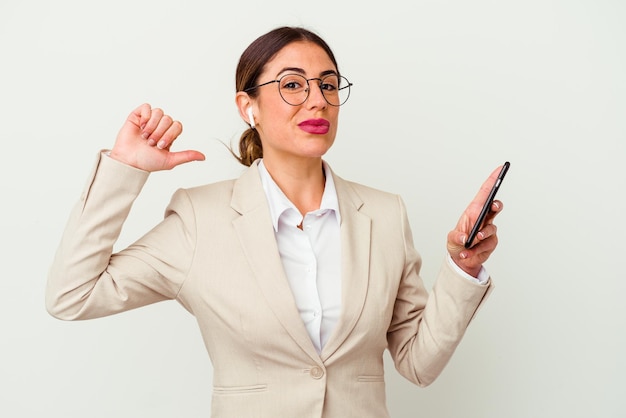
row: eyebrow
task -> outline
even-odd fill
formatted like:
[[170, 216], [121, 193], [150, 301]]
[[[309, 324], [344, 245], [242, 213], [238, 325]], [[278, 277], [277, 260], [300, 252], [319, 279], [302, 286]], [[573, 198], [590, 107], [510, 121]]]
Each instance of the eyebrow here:
[[[298, 67], [286, 67], [279, 71], [276, 76], [278, 76], [286, 72], [293, 72], [301, 74], [304, 76], [307, 72], [303, 69]], [[338, 75], [337, 71], [333, 70], [327, 70], [320, 73], [320, 76], [325, 76], [333, 74], [334, 75]]]

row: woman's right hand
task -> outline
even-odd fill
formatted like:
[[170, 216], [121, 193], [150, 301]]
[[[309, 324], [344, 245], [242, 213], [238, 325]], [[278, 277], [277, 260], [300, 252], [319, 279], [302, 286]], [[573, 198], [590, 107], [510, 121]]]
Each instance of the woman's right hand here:
[[139, 169], [150, 172], [164, 170], [169, 170], [181, 164], [193, 161], [201, 161], [206, 158], [201, 152], [193, 150], [187, 150], [175, 152], [170, 151], [170, 147], [182, 132], [182, 124], [164, 113], [160, 108], [152, 108], [149, 104], [143, 104], [131, 112], [118, 134], [115, 144], [110, 153], [111, 157], [119, 161]]

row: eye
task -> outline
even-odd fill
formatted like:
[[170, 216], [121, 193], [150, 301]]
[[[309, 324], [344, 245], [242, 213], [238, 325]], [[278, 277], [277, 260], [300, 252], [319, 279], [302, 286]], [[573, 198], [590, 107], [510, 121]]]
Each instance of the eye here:
[[306, 83], [306, 79], [300, 76], [296, 75], [287, 75], [282, 78], [280, 85], [281, 89], [288, 91], [295, 91], [304, 90]]
[[338, 90], [339, 86], [339, 82], [336, 76], [330, 76], [325, 78], [321, 81], [320, 88], [324, 91], [331, 92], [335, 92]]

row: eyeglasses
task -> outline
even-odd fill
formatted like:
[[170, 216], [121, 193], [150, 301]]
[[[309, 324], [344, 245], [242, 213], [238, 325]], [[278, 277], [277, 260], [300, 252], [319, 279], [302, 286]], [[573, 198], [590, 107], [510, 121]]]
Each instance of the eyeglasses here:
[[243, 92], [248, 92], [263, 86], [278, 82], [278, 89], [281, 97], [288, 105], [297, 106], [302, 104], [308, 99], [310, 92], [310, 81], [317, 81], [323, 96], [327, 103], [333, 106], [341, 106], [347, 101], [350, 95], [350, 88], [353, 84], [348, 81], [345, 77], [333, 74], [320, 78], [312, 78], [308, 79], [299, 74], [286, 74], [278, 79], [269, 81], [246, 89]]

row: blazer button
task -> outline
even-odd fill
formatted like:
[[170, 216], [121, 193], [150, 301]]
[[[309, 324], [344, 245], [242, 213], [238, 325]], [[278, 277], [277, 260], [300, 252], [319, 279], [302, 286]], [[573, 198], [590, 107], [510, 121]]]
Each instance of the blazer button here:
[[314, 366], [316, 367], [311, 368], [310, 373], [311, 377], [315, 379], [319, 379], [323, 377], [324, 373], [324, 372], [320, 367]]

